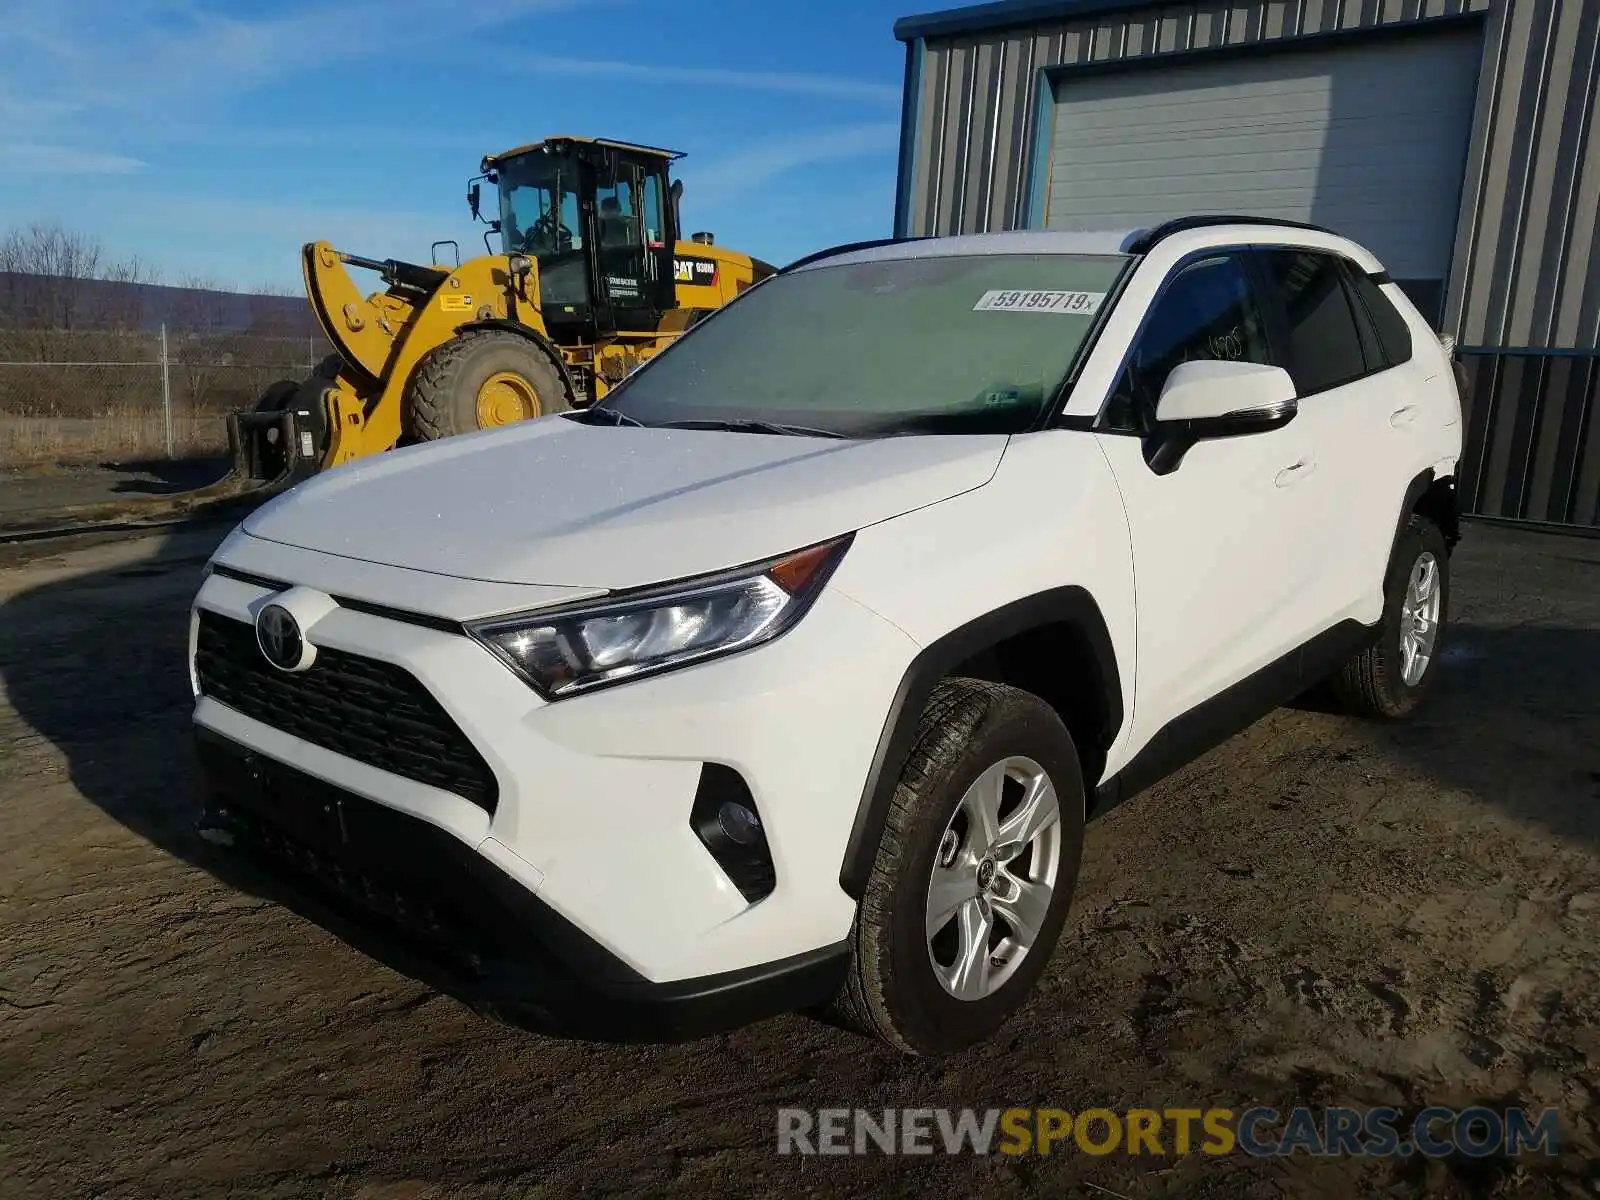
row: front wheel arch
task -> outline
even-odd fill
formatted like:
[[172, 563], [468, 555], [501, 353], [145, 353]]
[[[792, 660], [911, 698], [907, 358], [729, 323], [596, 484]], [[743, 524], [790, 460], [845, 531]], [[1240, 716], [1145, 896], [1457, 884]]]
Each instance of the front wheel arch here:
[[[909, 756], [923, 709], [938, 684], [962, 666], [1018, 635], [1053, 625], [1066, 625], [1080, 636], [1095, 667], [1094, 700], [1101, 718], [1095, 735], [1103, 750], [1112, 744], [1124, 722], [1123, 685], [1108, 627], [1097, 602], [1085, 588], [1068, 585], [1028, 595], [958, 626], [921, 650], [903, 674], [892, 699], [863, 788], [839, 876], [840, 887], [857, 902], [862, 898], [878, 851], [899, 776]], [[1085, 781], [1091, 793], [1095, 781]]]

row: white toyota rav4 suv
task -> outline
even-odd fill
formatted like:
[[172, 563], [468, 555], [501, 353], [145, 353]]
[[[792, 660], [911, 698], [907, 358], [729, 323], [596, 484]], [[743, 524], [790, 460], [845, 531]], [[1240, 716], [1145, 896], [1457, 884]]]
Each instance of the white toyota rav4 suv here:
[[281, 868], [282, 895], [362, 948], [508, 1022], [595, 1038], [689, 1038], [792, 1010], [818, 1013], [911, 1053], [945, 1053], [987, 1038], [1020, 1006], [1047, 965], [1073, 896], [1085, 823], [1279, 705], [1325, 681], [1348, 710], [1390, 719], [1410, 713], [1435, 675], [1445, 627], [1463, 421], [1453, 354], [1365, 248], [1322, 229], [1241, 218], [1191, 218], [1132, 233], [1025, 232], [848, 246], [796, 262], [716, 312], [594, 406], [395, 452], [308, 481], [249, 515], [213, 555], [192, 610], [190, 653], [207, 834]]

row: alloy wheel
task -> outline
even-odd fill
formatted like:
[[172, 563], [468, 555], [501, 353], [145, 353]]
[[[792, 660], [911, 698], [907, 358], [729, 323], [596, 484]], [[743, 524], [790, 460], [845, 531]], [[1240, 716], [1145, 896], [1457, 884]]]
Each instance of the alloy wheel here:
[[1402, 607], [1400, 639], [1403, 682], [1413, 688], [1420, 682], [1431, 663], [1438, 636], [1441, 613], [1441, 594], [1438, 563], [1432, 553], [1424, 552], [1413, 565]]
[[1056, 789], [1044, 769], [1032, 759], [1014, 755], [987, 767], [964, 793], [941, 838], [927, 892], [925, 925], [930, 959], [943, 988], [959, 1000], [983, 1000], [1004, 986], [1034, 947], [1049, 912], [1059, 876], [1062, 849], [1060, 807]]

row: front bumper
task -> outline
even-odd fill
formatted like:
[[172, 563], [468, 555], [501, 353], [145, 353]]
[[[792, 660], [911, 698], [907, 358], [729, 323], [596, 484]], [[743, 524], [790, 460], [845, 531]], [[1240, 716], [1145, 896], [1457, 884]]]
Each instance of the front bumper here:
[[202, 729], [196, 732], [197, 763], [204, 805], [199, 827], [209, 841], [225, 843], [265, 873], [253, 882], [371, 957], [516, 1027], [604, 1041], [673, 1041], [693, 1039], [823, 1003], [838, 990], [849, 958], [844, 943], [751, 968], [664, 983], [646, 980], [531, 894], [524, 885], [435, 825], [332, 785]]
[[[190, 647], [195, 726], [321, 783], [410, 818], [451, 841], [437, 853], [483, 859], [639, 979], [664, 984], [764, 971], [768, 963], [804, 960], [848, 938], [856, 906], [838, 880], [863, 788], [894, 691], [917, 647], [902, 631], [832, 588], [794, 629], [759, 649], [555, 703], [545, 703], [485, 648], [444, 622], [420, 622], [377, 604], [378, 595], [403, 596], [429, 612], [460, 608], [470, 597], [446, 594], [447, 606], [430, 589], [461, 592], [465, 583], [386, 568], [372, 575], [359, 562], [242, 539], [230, 540], [196, 598]], [[435, 756], [440, 725], [395, 727], [396, 700], [411, 718], [425, 717], [411, 696], [363, 696], [336, 721], [318, 717], [281, 696], [252, 716], [202, 687], [194, 663], [202, 613], [247, 625], [287, 579], [323, 593], [334, 606], [303, 629], [320, 653], [307, 681], [337, 654], [401, 669], [436, 701], [442, 717], [470, 743], [495, 786], [471, 800], [457, 782], [417, 767], [417, 753]], [[752, 903], [704, 845], [690, 817], [708, 777], [718, 772], [742, 781], [765, 830], [775, 887]], [[325, 696], [362, 680], [341, 667], [319, 691]], [[373, 752], [385, 736], [412, 757]]]

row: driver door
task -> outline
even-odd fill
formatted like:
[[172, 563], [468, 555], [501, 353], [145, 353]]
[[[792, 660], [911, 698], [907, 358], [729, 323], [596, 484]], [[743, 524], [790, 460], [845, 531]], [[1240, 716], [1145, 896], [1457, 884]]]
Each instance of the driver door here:
[[1140, 746], [1167, 724], [1298, 647], [1309, 624], [1299, 602], [1315, 574], [1317, 556], [1308, 486], [1315, 473], [1315, 455], [1304, 425], [1295, 420], [1270, 431], [1197, 442], [1170, 473], [1159, 474], [1147, 464], [1145, 452], [1162, 386], [1174, 366], [1198, 359], [1223, 359], [1276, 365], [1252, 278], [1240, 254], [1215, 251], [1179, 266], [1161, 291], [1130, 350], [1124, 371], [1102, 414], [1103, 444], [1123, 497], [1133, 549], [1137, 631], [1136, 696], [1132, 746]]
[[659, 177], [626, 160], [619, 162], [610, 181], [596, 190], [596, 219], [600, 284], [606, 289], [617, 329], [641, 331], [655, 330], [664, 307], [662, 293], [673, 286], [670, 276], [663, 273], [663, 262], [670, 261], [670, 248], [664, 248], [660, 223]]

